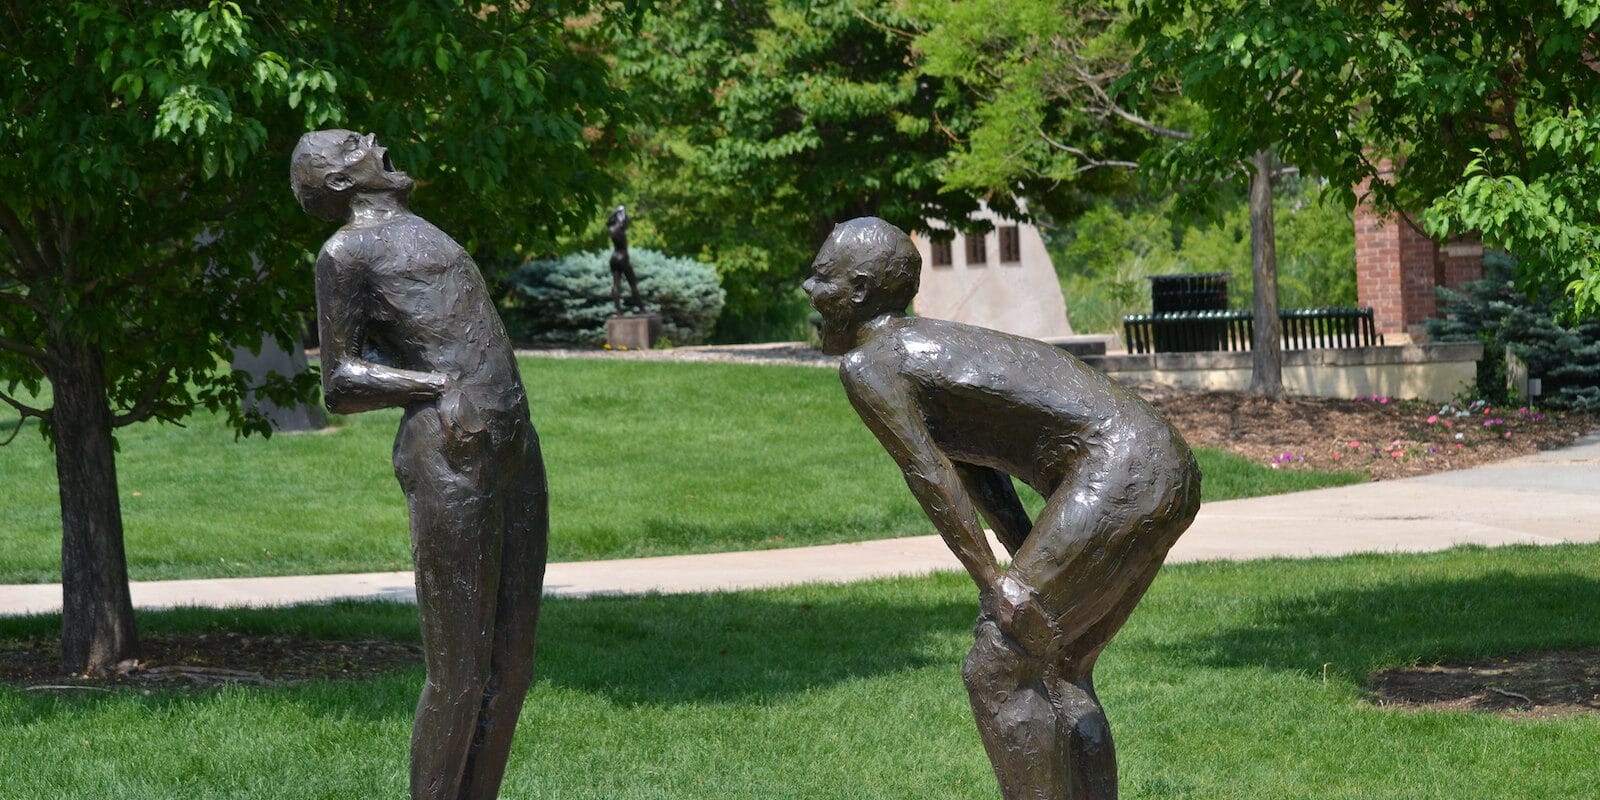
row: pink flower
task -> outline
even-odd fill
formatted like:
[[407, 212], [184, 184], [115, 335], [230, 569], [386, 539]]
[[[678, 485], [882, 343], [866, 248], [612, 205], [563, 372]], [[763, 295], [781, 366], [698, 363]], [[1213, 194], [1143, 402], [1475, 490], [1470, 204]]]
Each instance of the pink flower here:
[[1388, 404], [1391, 398], [1386, 397], [1382, 397], [1377, 400], [1381, 404]]
[[1438, 415], [1430, 415], [1426, 421], [1429, 424], [1436, 424], [1439, 420]]
[[1348, 442], [1348, 446], [1352, 448], [1356, 448], [1361, 446], [1360, 442], [1356, 440], [1352, 440]]
[[1395, 451], [1390, 454], [1392, 458], [1400, 458], [1404, 455], [1403, 451]]

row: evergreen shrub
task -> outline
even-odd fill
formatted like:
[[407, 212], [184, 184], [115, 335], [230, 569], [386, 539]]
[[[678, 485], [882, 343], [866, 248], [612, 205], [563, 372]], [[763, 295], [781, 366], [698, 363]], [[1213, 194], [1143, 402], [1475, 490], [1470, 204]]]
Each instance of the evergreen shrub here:
[[1542, 380], [1542, 401], [1544, 405], [1600, 413], [1600, 320], [1586, 319], [1573, 324], [1561, 324], [1557, 318], [1567, 306], [1558, 291], [1544, 289], [1531, 296], [1517, 287], [1513, 278], [1515, 259], [1502, 253], [1485, 253], [1483, 280], [1464, 284], [1458, 292], [1440, 286], [1437, 290], [1442, 318], [1427, 320], [1426, 330], [1434, 341], [1482, 341], [1486, 349], [1478, 371], [1479, 392], [1487, 401], [1503, 403], [1509, 400], [1505, 386], [1504, 360], [1507, 349], [1527, 364], [1529, 377]]
[[[509, 272], [502, 313], [512, 338], [534, 343], [598, 346], [604, 342], [606, 319], [613, 313], [609, 250], [571, 254], [560, 258], [529, 261]], [[662, 315], [663, 336], [673, 344], [697, 344], [705, 341], [723, 308], [725, 296], [713, 267], [691, 259], [671, 257], [649, 249], [631, 249], [630, 257], [647, 310]], [[625, 281], [622, 288], [624, 304], [631, 298]]]

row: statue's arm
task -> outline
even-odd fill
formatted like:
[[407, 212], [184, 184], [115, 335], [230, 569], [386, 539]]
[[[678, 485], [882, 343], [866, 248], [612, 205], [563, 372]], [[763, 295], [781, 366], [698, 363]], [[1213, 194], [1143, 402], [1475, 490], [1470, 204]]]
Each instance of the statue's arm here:
[[395, 368], [369, 361], [362, 357], [368, 313], [365, 303], [370, 302], [362, 269], [351, 259], [338, 255], [336, 247], [325, 247], [316, 264], [316, 287], [321, 348], [321, 374], [325, 403], [331, 412], [345, 414], [405, 405], [437, 398], [445, 390], [447, 379], [444, 374]]
[[1024, 508], [1009, 475], [999, 470], [975, 464], [955, 462], [954, 466], [973, 501], [1008, 552], [1013, 555], [1021, 548], [1032, 527], [1032, 522]]
[[997, 590], [1000, 570], [961, 475], [949, 459], [937, 448], [903, 379], [891, 370], [878, 370], [869, 366], [846, 364], [841, 372], [848, 397], [862, 419], [902, 470], [906, 483], [946, 543], [977, 584], [986, 604]]

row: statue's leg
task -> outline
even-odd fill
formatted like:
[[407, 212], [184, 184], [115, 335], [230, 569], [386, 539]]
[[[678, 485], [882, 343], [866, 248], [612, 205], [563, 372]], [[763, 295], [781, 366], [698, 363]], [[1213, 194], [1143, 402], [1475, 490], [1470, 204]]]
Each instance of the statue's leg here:
[[634, 307], [641, 312], [645, 309], [638, 287], [637, 277], [635, 272], [630, 266], [626, 272], [626, 277], [630, 288], [631, 296], [631, 301]]
[[1098, 656], [1127, 619], [1152, 582], [1173, 542], [1192, 520], [1198, 505], [1199, 477], [1187, 457], [1168, 469], [1151, 471], [1136, 461], [1121, 469], [1103, 466], [1068, 476], [1051, 495], [1022, 547], [1017, 551], [1008, 575], [1031, 590], [1039, 615], [1054, 622], [1056, 634], [1042, 668], [1054, 712], [1056, 756], [1065, 775], [1066, 789], [1040, 786], [1039, 791], [1061, 791], [1040, 796], [1090, 800], [1113, 800], [1118, 796], [1115, 751], [1109, 724], [1094, 690], [1092, 672]]
[[396, 443], [395, 462], [410, 509], [413, 554], [427, 678], [417, 708], [412, 737], [411, 792], [413, 800], [458, 800], [491, 668], [491, 648], [501, 563], [499, 513], [485, 488], [482, 465], [456, 458], [445, 460], [445, 443], [436, 414], [429, 408], [407, 415]]
[[1038, 655], [1027, 653], [1018, 644], [1002, 634], [993, 620], [980, 619], [975, 630], [975, 643], [967, 657], [962, 672], [979, 732], [999, 783], [1003, 800], [1069, 800], [1068, 765], [1063, 758], [1055, 711], [1044, 678], [1045, 663]]
[[1070, 788], [1065, 797], [1101, 800], [1114, 800], [1118, 795], [1116, 758], [1109, 723], [1093, 689], [1092, 677], [1086, 675], [1076, 680], [1058, 678], [1052, 681], [1052, 699], [1058, 708], [1057, 735], [1063, 744], [1068, 766], [1068, 780]]
[[621, 300], [621, 274], [619, 270], [614, 269], [611, 271], [612, 283], [611, 295], [613, 302], [615, 313], [619, 315], [623, 313], [623, 308]]
[[475, 743], [462, 796], [468, 800], [494, 800], [498, 794], [521, 709], [534, 675], [535, 643], [547, 549], [548, 521], [548, 492], [538, 440], [529, 429], [529, 442], [507, 469], [510, 479], [505, 486], [505, 535], [491, 659], [491, 672], [479, 719], [479, 739]]

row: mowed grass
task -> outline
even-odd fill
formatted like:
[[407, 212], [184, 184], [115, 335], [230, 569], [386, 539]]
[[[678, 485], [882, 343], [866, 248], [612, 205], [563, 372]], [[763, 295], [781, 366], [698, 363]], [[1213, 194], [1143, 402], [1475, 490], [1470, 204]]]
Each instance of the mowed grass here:
[[[1097, 668], [1097, 684], [1117, 737], [1123, 797], [1260, 800], [1453, 800], [1470, 797], [1558, 800], [1591, 796], [1600, 781], [1600, 716], [1542, 719], [1378, 710], [1362, 700], [1361, 681], [1370, 669], [1600, 644], [1600, 545], [1458, 550], [1440, 554], [1182, 565], [1165, 570]], [[924, 578], [713, 595], [550, 601], [542, 618], [538, 682], [523, 713], [504, 798], [861, 798], [994, 798], [997, 794], [958, 677], [977, 603], [968, 579], [953, 573]], [[294, 798], [403, 797], [411, 712], [423, 674], [412, 670], [371, 680], [274, 689], [240, 688], [191, 695], [0, 690], [0, 798]], [[412, 606], [349, 603], [285, 611], [189, 611], [143, 614], [145, 634], [213, 629], [344, 638], [416, 638]], [[54, 636], [55, 618], [0, 619], [0, 638]]]
[[[540, 433], [551, 487], [551, 559], [579, 560], [806, 545], [933, 532], [892, 463], [850, 408], [834, 371], [802, 367], [530, 358], [522, 362], [534, 423]], [[130, 572], [134, 579], [328, 573], [409, 569], [407, 512], [389, 460], [400, 412], [389, 410], [338, 418], [331, 432], [236, 439], [217, 416], [196, 415], [181, 427], [148, 423], [121, 429], [118, 469]], [[36, 430], [25, 430], [0, 456], [0, 583], [58, 580], [60, 527], [54, 460]], [[1218, 451], [1200, 451], [1208, 501], [1360, 481], [1358, 474], [1277, 471]], [[1037, 496], [1022, 491], [1032, 510], [1040, 506]]]

